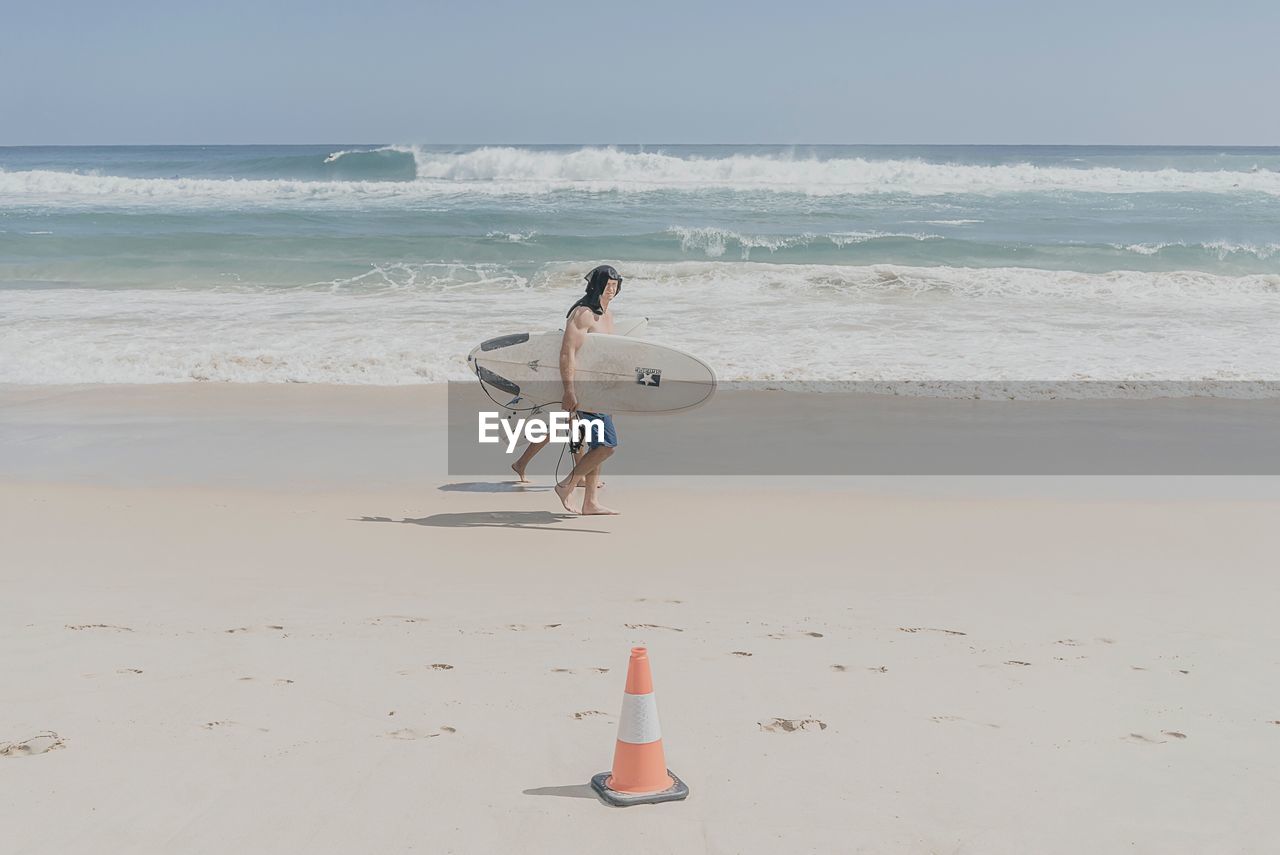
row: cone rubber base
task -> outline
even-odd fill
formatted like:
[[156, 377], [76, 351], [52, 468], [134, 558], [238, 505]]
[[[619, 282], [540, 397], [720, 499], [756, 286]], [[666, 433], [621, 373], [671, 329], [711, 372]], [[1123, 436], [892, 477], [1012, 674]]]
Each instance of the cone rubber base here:
[[592, 777], [590, 784], [603, 800], [613, 806], [625, 806], [673, 801], [685, 799], [689, 793], [687, 785], [668, 769], [668, 773], [673, 781], [673, 785], [665, 790], [652, 793], [625, 793], [610, 789], [606, 784], [612, 773], [608, 771], [600, 773]]

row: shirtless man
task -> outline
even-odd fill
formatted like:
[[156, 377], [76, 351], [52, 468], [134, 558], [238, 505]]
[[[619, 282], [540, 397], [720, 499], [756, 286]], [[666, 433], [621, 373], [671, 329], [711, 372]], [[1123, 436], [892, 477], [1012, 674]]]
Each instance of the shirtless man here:
[[[577, 355], [589, 332], [612, 333], [615, 326], [609, 305], [621, 290], [622, 278], [612, 266], [600, 265], [585, 277], [588, 282], [585, 295], [569, 310], [558, 363], [564, 388], [562, 407], [571, 413], [577, 412], [580, 422], [597, 423], [602, 427], [591, 429], [590, 436], [596, 436], [599, 429], [603, 434], [603, 442], [588, 442], [589, 448], [566, 477], [556, 485], [555, 491], [567, 511], [589, 515], [610, 515], [619, 513], [599, 504], [597, 494], [600, 470], [604, 462], [613, 454], [617, 444], [617, 436], [611, 415], [578, 411], [578, 400], [574, 384]], [[569, 500], [579, 483], [586, 484], [581, 510], [571, 508]]]

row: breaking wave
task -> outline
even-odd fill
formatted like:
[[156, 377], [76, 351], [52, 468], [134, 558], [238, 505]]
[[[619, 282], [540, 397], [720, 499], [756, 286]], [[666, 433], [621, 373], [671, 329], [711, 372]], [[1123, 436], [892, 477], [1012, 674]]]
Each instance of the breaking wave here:
[[144, 177], [50, 170], [0, 171], [0, 205], [285, 205], [315, 203], [355, 206], [371, 203], [409, 201], [461, 194], [630, 193], [719, 191], [797, 194], [803, 196], [859, 196], [891, 194], [922, 197], [959, 194], [1062, 193], [1140, 194], [1150, 193], [1262, 194], [1280, 197], [1280, 172], [1263, 169], [1248, 171], [1197, 171], [1168, 168], [1149, 170], [1096, 166], [1088, 168], [1020, 163], [985, 165], [931, 162], [919, 159], [809, 158], [754, 154], [703, 157], [591, 147], [551, 151], [510, 147], [487, 147], [461, 152], [440, 152], [412, 146], [389, 146], [370, 149], [339, 150], [305, 160], [306, 166], [279, 167], [284, 177], [261, 178], [261, 168], [248, 169], [243, 177]]

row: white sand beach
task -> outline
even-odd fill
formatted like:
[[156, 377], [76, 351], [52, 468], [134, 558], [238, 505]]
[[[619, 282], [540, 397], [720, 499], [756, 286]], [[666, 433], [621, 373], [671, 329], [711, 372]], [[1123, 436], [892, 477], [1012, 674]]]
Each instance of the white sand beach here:
[[[1280, 113], [1257, 99], [1276, 87], [1280, 4], [760, 3], [370, 3], [188, 4], [8, 3], [0, 123], [0, 855], [1280, 855]], [[547, 425], [594, 431], [579, 462]]]
[[[1271, 813], [1280, 785], [1280, 630], [1274, 620], [1280, 491], [1272, 479], [686, 479], [615, 476], [606, 489], [622, 517], [574, 518], [557, 508], [545, 460], [532, 487], [446, 475], [440, 467], [442, 390], [194, 385], [3, 390], [0, 460], [0, 667], [0, 793], [8, 852], [744, 852], [1077, 853], [1274, 852], [1278, 839]], [[669, 766], [692, 788], [687, 802], [620, 809], [604, 806], [585, 785], [611, 762], [628, 648], [649, 646]]]

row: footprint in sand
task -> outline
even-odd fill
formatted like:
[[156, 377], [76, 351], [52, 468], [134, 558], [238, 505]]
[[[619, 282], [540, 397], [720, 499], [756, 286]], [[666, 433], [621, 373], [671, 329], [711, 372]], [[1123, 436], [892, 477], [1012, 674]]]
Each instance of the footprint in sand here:
[[999, 729], [999, 724], [976, 722], [957, 716], [944, 716], [932, 716], [931, 720], [937, 723], [948, 723], [952, 722], [963, 723], [995, 729]]
[[574, 720], [582, 720], [593, 717], [600, 716], [607, 716], [609, 713], [597, 710], [586, 710], [573, 713]]
[[[446, 663], [433, 663], [424, 667], [427, 667], [434, 671], [446, 671], [455, 669], [453, 665]], [[422, 666], [416, 666], [412, 668], [400, 669], [396, 673], [401, 676], [408, 676], [420, 673]]]
[[[576, 669], [559, 667], [550, 669], [551, 673], [572, 674], [576, 674], [577, 673]], [[606, 667], [591, 667], [590, 670], [598, 674], [604, 674], [609, 673], [610, 669]]]
[[750, 657], [754, 655], [750, 652], [742, 651], [731, 651], [731, 655], [742, 657]]
[[404, 728], [382, 734], [387, 738], [402, 740], [414, 740], [426, 738], [431, 738], [439, 734], [425, 734], [410, 728]]
[[[1131, 733], [1121, 739], [1123, 740], [1142, 744], [1165, 744], [1169, 740], [1159, 739], [1154, 739], [1143, 734], [1137, 733]], [[1178, 731], [1162, 731], [1162, 735], [1170, 737], [1179, 740], [1187, 738], [1186, 734]]]
[[907, 633], [934, 632], [957, 636], [966, 636], [967, 632], [958, 631], [950, 629], [927, 627], [899, 627], [899, 630]]
[[669, 604], [683, 604], [683, 601], [678, 599], [669, 599], [647, 598], [637, 598], [634, 602], [661, 602]]
[[780, 640], [797, 637], [823, 638], [825, 634], [815, 631], [802, 631], [794, 635], [786, 632], [770, 633], [767, 637], [771, 639]]
[[65, 748], [65, 740], [54, 731], [44, 731], [26, 739], [12, 742], [0, 742], [0, 757], [21, 757], [38, 755]]
[[834, 664], [830, 666], [832, 671], [841, 672], [847, 672], [847, 667], [843, 665], [838, 664]]
[[789, 733], [799, 731], [819, 731], [827, 729], [828, 725], [824, 722], [816, 719], [799, 719], [795, 720], [778, 718], [758, 722], [759, 729], [764, 732], [782, 732]]
[[439, 728], [438, 732], [427, 732], [411, 728], [403, 728], [383, 734], [381, 735], [386, 738], [408, 741], [422, 740], [434, 738], [442, 735], [456, 733], [456, 728], [446, 725]]
[[[208, 730], [228, 728], [238, 728], [242, 727], [239, 722], [228, 720], [222, 720], [218, 721], [205, 722], [201, 727]], [[255, 730], [264, 733], [269, 733], [271, 729], [263, 727], [256, 727]]]
[[142, 670], [134, 668], [120, 668], [122, 669], [117, 669], [116, 673], [121, 674], [132, 674], [139, 675], [145, 673]]
[[68, 624], [64, 626], [71, 630], [79, 631], [91, 629], [102, 629], [123, 632], [133, 632], [133, 629], [125, 626], [101, 624], [94, 624], [72, 625]]
[[[202, 727], [209, 730], [228, 728], [237, 728], [241, 727], [239, 722], [228, 720], [222, 721], [214, 721], [205, 723]], [[262, 733], [269, 733], [271, 729], [264, 727], [253, 728]]]
[[384, 615], [370, 618], [366, 620], [368, 624], [379, 625], [384, 622], [391, 623], [411, 623], [426, 622], [428, 619], [424, 617], [406, 616], [400, 615]]
[[1007, 665], [1022, 666], [1029, 666], [1033, 663], [1019, 660], [1008, 660], [1003, 663]]
[[646, 623], [640, 623], [632, 624], [628, 623], [623, 625], [629, 629], [659, 629], [680, 632], [685, 631], [681, 628], [677, 628], [663, 625], [658, 625]]

